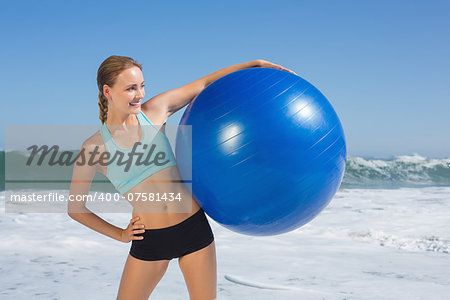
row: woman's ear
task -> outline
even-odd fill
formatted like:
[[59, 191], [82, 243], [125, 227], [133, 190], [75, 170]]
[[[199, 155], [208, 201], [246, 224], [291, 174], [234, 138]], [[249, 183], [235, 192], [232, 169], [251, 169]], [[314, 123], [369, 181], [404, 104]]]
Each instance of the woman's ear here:
[[104, 96], [108, 99], [108, 102], [111, 98], [111, 94], [110, 87], [108, 85], [104, 84], [103, 87], [103, 92]]

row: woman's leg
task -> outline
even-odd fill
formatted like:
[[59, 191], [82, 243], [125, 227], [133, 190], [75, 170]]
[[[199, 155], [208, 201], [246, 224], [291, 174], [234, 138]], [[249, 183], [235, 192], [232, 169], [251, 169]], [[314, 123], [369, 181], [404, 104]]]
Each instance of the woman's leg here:
[[117, 296], [117, 300], [147, 300], [159, 281], [160, 281], [168, 267], [170, 260], [149, 261], [145, 261], [137, 259], [128, 254], [128, 257], [123, 272]]
[[211, 244], [204, 248], [197, 251], [181, 257], [178, 259], [179, 265], [184, 277], [189, 293], [191, 300], [209, 300], [216, 299], [217, 295], [217, 278], [216, 255], [215, 244], [214, 240]]

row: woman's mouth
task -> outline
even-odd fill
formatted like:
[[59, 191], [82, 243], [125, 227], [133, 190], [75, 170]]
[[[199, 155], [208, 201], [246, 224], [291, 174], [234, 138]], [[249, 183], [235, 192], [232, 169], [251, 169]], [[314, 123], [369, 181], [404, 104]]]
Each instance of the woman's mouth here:
[[139, 102], [129, 102], [129, 106], [135, 107], [139, 107], [141, 105], [141, 101], [137, 101]]

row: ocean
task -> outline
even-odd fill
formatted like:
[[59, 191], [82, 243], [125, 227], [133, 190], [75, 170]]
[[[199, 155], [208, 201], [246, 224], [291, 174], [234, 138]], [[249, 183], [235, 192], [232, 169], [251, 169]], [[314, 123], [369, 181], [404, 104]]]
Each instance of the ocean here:
[[[208, 217], [215, 235], [218, 272], [218, 299], [449, 299], [450, 291], [450, 173], [450, 158], [442, 159], [427, 158], [416, 154], [382, 159], [348, 156], [345, 176], [340, 188], [328, 206], [311, 222], [292, 232], [270, 237], [251, 237], [232, 232]], [[0, 299], [77, 299], [82, 298], [115, 299], [122, 271], [130, 245], [118, 242], [89, 229], [61, 213], [5, 213], [4, 185], [0, 195], [2, 214], [0, 221], [0, 248], [3, 254], [0, 260], [2, 279], [0, 283]], [[176, 260], [172, 260], [165, 275], [149, 299], [188, 299], [188, 293]], [[117, 226], [126, 227], [131, 213], [98, 213], [101, 217]], [[1, 153], [0, 168], [4, 170], [4, 153]]]

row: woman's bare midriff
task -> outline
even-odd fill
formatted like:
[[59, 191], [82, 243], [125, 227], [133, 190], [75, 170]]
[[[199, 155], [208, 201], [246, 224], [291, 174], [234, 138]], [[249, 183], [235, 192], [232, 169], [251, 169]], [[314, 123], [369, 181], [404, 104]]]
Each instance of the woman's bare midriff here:
[[177, 166], [170, 166], [150, 176], [132, 188], [131, 190], [124, 194], [125, 197], [133, 207], [132, 217], [141, 217], [136, 224], [144, 224], [146, 229], [152, 229], [163, 228], [175, 225], [190, 217], [201, 208], [195, 199], [183, 182], [179, 173]]

